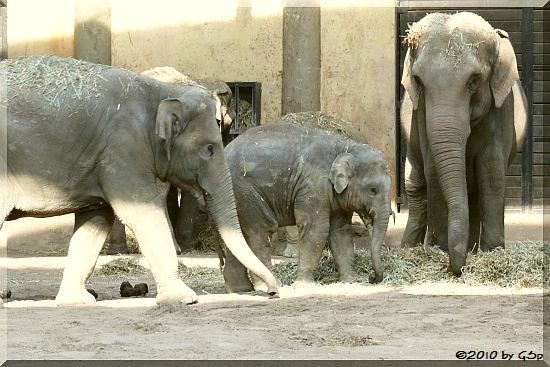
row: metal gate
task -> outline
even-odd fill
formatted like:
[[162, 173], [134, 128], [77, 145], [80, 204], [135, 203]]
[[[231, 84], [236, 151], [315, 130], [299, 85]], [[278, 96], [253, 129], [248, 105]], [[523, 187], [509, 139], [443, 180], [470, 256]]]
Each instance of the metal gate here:
[[[493, 27], [507, 31], [515, 51], [521, 79], [528, 101], [528, 126], [523, 151], [519, 153], [507, 171], [506, 180], [506, 210], [517, 209], [528, 212], [535, 208], [542, 208], [543, 190], [543, 177], [549, 173], [550, 153], [544, 150], [544, 143], [549, 142], [550, 124], [550, 93], [543, 90], [543, 82], [550, 82], [550, 70], [549, 66], [550, 44], [548, 39], [543, 39], [543, 32], [550, 32], [550, 26], [547, 21], [550, 17], [550, 8], [541, 9], [525, 8], [485, 8], [481, 9], [437, 8], [401, 8], [397, 12], [397, 21], [399, 32], [397, 50], [399, 58], [397, 83], [399, 83], [407, 47], [402, 43], [409, 25], [419, 20], [428, 13], [435, 12], [455, 13], [459, 11], [468, 11], [476, 13], [488, 21]], [[401, 137], [399, 121], [396, 131], [397, 150], [396, 155], [399, 159], [397, 167], [397, 183], [398, 209], [407, 203], [404, 182], [406, 143]], [[403, 89], [399, 84], [396, 89], [398, 94], [398, 101], [402, 101]], [[398, 107], [397, 119], [400, 116]]]

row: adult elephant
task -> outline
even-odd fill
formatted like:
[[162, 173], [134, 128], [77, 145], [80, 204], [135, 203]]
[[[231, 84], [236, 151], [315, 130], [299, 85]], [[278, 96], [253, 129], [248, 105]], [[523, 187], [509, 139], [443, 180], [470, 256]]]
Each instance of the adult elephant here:
[[[356, 275], [353, 268], [354, 250], [352, 238], [351, 220], [354, 212], [358, 213], [366, 225], [372, 222], [373, 230], [371, 246], [371, 256], [374, 272], [370, 278], [371, 282], [380, 282], [383, 277], [383, 268], [380, 258], [380, 248], [385, 237], [391, 210], [389, 196], [391, 180], [382, 154], [369, 146], [321, 129], [282, 122], [249, 129], [230, 143], [225, 150], [233, 181], [238, 213], [244, 234], [252, 250], [267, 266], [271, 266], [271, 254], [270, 239], [278, 227], [296, 225], [301, 235], [297, 281], [312, 282], [314, 272], [318, 265], [327, 241], [338, 266], [340, 281], [352, 281]], [[227, 253], [223, 270], [226, 290], [230, 292], [241, 292], [259, 288], [249, 280], [246, 270], [232, 254]]]
[[[165, 66], [153, 68], [140, 73], [162, 82], [183, 85], [204, 87], [210, 92], [215, 102], [216, 112], [216, 119], [220, 128], [224, 147], [230, 140], [230, 130], [236, 114], [232, 103], [232, 91], [224, 81], [207, 79], [199, 80], [181, 73], [174, 68]], [[171, 185], [167, 197], [167, 205], [169, 218], [173, 228], [176, 241], [176, 251], [179, 255], [182, 251], [186, 252], [193, 249], [193, 241], [199, 228], [194, 226], [192, 220], [196, 222], [207, 222], [207, 211], [205, 205], [202, 196], [197, 200], [197, 193], [186, 190], [181, 191], [181, 203], [185, 202], [187, 206], [194, 208], [194, 212], [200, 219], [188, 217], [179, 203], [177, 186]], [[116, 218], [108, 239], [107, 254], [128, 253], [125, 226]]]
[[505, 172], [523, 139], [526, 122], [526, 102], [519, 78], [514, 51], [506, 33], [492, 28], [484, 19], [473, 13], [464, 12], [451, 15], [438, 13], [429, 14], [410, 28], [406, 41], [409, 46], [405, 60], [402, 81], [405, 91], [402, 107], [402, 124], [408, 143], [407, 155], [411, 170], [406, 180], [406, 190], [409, 200], [409, 217], [402, 241], [403, 245], [412, 245], [423, 242], [428, 227], [427, 237], [429, 241], [449, 251], [452, 272], [459, 276], [465, 264], [468, 250], [479, 244], [481, 250], [489, 250], [504, 245], [504, 208]]
[[178, 266], [171, 227], [167, 216], [166, 199], [169, 183], [191, 191], [205, 192], [210, 213], [228, 247], [243, 264], [266, 281], [270, 292], [277, 292], [276, 280], [266, 267], [251, 252], [241, 232], [237, 217], [231, 179], [225, 160], [221, 138], [215, 119], [215, 104], [204, 88], [163, 83], [127, 70], [56, 57], [34, 57], [1, 62], [1, 72], [8, 77], [8, 123], [7, 172], [0, 183], [0, 227], [4, 221], [27, 216], [41, 217], [75, 213], [75, 229], [70, 244], [62, 281], [56, 300], [59, 305], [94, 303], [95, 299], [83, 286], [91, 273], [116, 214], [136, 235], [141, 251], [149, 263], [158, 287], [157, 304], [195, 303], [198, 296], [178, 278]]

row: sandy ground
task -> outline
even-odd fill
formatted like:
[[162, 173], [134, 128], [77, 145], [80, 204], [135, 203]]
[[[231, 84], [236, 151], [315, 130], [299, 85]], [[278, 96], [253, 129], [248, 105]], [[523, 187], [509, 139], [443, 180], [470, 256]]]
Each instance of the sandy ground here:
[[[523, 351], [542, 353], [542, 289], [509, 289], [443, 284], [423, 285], [399, 288], [339, 284], [299, 287], [286, 286], [281, 289], [281, 299], [270, 300], [261, 295], [224, 294], [222, 276], [216, 272], [207, 282], [189, 280], [188, 284], [199, 294], [199, 304], [172, 310], [155, 306], [156, 289], [150, 274], [118, 277], [93, 274], [88, 285], [100, 295], [95, 306], [57, 308], [53, 301], [60, 283], [71, 223], [70, 216], [50, 220], [28, 219], [7, 223], [3, 234], [8, 236], [8, 256], [0, 258], [3, 280], [14, 293], [0, 313], [0, 336], [10, 359], [454, 359], [457, 351], [498, 351], [499, 360], [503, 351], [516, 357]], [[510, 242], [542, 239], [542, 215], [515, 215], [507, 215], [507, 237]], [[120, 283], [125, 280], [148, 283], [150, 291], [146, 298], [122, 299], [119, 294]], [[189, 266], [217, 267], [217, 259], [212, 256], [183, 256], [183, 262]], [[388, 241], [399, 238], [406, 216], [398, 215], [397, 224], [390, 226]], [[100, 256], [98, 267], [108, 262], [114, 257]], [[358, 235], [357, 244], [363, 240]]]

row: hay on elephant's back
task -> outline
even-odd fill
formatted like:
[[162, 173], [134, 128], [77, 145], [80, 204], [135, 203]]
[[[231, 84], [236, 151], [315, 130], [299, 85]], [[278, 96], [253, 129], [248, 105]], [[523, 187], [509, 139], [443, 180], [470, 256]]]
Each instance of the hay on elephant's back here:
[[33, 91], [41, 95], [48, 104], [58, 109], [66, 103], [68, 99], [83, 99], [90, 100], [99, 98], [101, 93], [101, 81], [105, 79], [101, 76], [101, 72], [110, 66], [91, 63], [69, 58], [61, 58], [53, 56], [35, 56], [3, 61], [2, 68], [7, 68], [7, 82], [11, 97], [13, 97]]
[[311, 111], [309, 112], [290, 113], [281, 117], [281, 122], [287, 122], [297, 124], [304, 126], [319, 128], [328, 132], [343, 136], [347, 138], [361, 142], [366, 143], [366, 140], [359, 131], [351, 127], [349, 123], [345, 121], [318, 111]]
[[199, 86], [200, 84], [193, 77], [184, 74], [171, 67], [166, 66], [162, 67], [158, 67], [144, 71], [141, 74], [162, 82], [179, 84], [191, 86]]

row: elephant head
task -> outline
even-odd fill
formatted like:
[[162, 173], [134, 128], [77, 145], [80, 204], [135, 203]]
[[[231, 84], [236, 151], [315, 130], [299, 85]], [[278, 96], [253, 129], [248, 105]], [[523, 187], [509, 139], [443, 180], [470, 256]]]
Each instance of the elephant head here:
[[225, 82], [217, 80], [196, 80], [189, 76], [181, 73], [172, 67], [156, 67], [142, 72], [142, 74], [163, 82], [187, 85], [201, 86], [209, 90], [215, 100], [216, 108], [216, 119], [222, 133], [224, 144], [228, 144], [229, 131], [233, 122], [235, 119], [236, 113], [232, 104], [232, 91]]
[[[514, 51], [506, 33], [492, 28], [485, 20], [476, 14], [464, 12], [451, 15], [437, 13], [429, 14], [410, 28], [406, 41], [409, 46], [404, 65], [402, 80], [406, 93], [404, 103], [413, 104], [410, 113], [420, 126], [425, 126], [428, 152], [434, 164], [448, 212], [448, 245], [452, 270], [459, 276], [466, 260], [469, 225], [468, 217], [469, 213], [466, 174], [466, 145], [471, 131], [484, 122], [490, 111], [501, 108], [506, 100], [513, 95], [514, 105], [526, 107], [521, 90]], [[521, 123], [515, 125], [517, 145], [521, 144], [523, 127]], [[516, 113], [521, 113], [521, 108], [516, 106]], [[412, 118], [406, 115], [403, 120]]]
[[202, 192], [205, 196], [209, 213], [227, 247], [244, 266], [264, 280], [268, 286], [268, 292], [273, 294], [277, 293], [277, 282], [269, 270], [257, 259], [248, 246], [242, 234], [237, 215], [231, 179], [224, 155], [224, 148], [215, 117], [215, 104], [211, 95], [202, 88], [193, 87], [178, 87], [178, 98], [168, 98], [161, 101], [157, 110], [155, 123], [157, 146], [156, 165], [159, 177], [183, 189]]
[[377, 283], [383, 280], [383, 268], [380, 258], [380, 249], [386, 234], [389, 218], [392, 213], [389, 195], [391, 180], [387, 172], [387, 164], [380, 152], [372, 149], [367, 145], [358, 145], [347, 152], [339, 154], [333, 162], [330, 172], [329, 179], [333, 187], [337, 203], [343, 210], [357, 212], [366, 225], [371, 222], [373, 227], [371, 247], [371, 256], [374, 272], [370, 279], [371, 283]]

